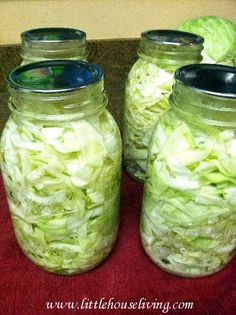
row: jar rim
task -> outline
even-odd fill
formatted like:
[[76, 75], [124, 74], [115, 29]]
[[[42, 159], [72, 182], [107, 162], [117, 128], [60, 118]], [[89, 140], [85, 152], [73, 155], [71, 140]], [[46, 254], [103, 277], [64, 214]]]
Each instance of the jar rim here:
[[185, 86], [196, 92], [201, 93], [207, 94], [213, 96], [223, 98], [229, 98], [236, 99], [236, 68], [229, 66], [222, 65], [218, 64], [193, 64], [185, 66], [178, 68], [175, 73], [175, 77], [176, 81], [181, 82]]
[[22, 41], [26, 41], [38, 43], [38, 42], [47, 43], [58, 43], [72, 41], [81, 41], [81, 40], [86, 38], [86, 34], [85, 32], [78, 29], [69, 28], [57, 27], [50, 27], [46, 28], [43, 28], [31, 29], [21, 33], [21, 37]]
[[177, 47], [182, 46], [198, 46], [203, 44], [204, 40], [204, 38], [198, 35], [192, 33], [180, 31], [179, 30], [163, 29], [157, 29], [155, 30], [149, 30], [141, 33], [141, 39], [145, 39], [150, 41], [156, 45], [168, 45]]
[[11, 88], [23, 92], [39, 93], [50, 94], [77, 91], [85, 88], [99, 81], [103, 78], [103, 70], [97, 64], [81, 61], [61, 60], [57, 61], [43, 61], [22, 66], [19, 67], [10, 72], [7, 78], [8, 83]]

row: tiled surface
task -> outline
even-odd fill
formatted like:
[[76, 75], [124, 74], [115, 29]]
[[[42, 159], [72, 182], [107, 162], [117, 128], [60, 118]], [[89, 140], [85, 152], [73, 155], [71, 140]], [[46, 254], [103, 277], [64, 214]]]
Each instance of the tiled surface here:
[[[122, 124], [122, 113], [124, 94], [124, 87], [127, 74], [137, 58], [137, 52], [138, 40], [97, 40], [97, 41], [88, 41], [89, 60], [98, 64], [104, 69], [105, 77], [105, 85], [109, 101], [108, 109], [112, 113], [121, 129]], [[7, 107], [7, 101], [8, 97], [7, 86], [5, 78], [10, 71], [21, 63], [20, 50], [20, 45], [13, 45], [9, 46], [0, 46], [0, 133], [9, 115], [9, 111]]]

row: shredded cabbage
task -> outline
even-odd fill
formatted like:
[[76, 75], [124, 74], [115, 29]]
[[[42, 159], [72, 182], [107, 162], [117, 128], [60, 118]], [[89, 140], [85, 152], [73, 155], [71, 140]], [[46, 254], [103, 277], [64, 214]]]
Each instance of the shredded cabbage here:
[[194, 33], [203, 37], [204, 39], [204, 48], [202, 52], [203, 59], [202, 62], [205, 63], [217, 63], [232, 66], [236, 66], [236, 25], [230, 21], [226, 19], [214, 16], [204, 16], [199, 18], [198, 18], [187, 21], [180, 25], [178, 29], [184, 31]]
[[34, 120], [19, 119], [14, 116], [9, 119], [4, 130], [1, 141], [1, 166], [17, 239], [22, 249], [30, 259], [40, 266], [49, 271], [61, 274], [71, 274], [84, 272], [92, 268], [102, 261], [109, 253], [116, 238], [118, 227], [119, 190], [120, 178], [121, 143], [118, 129], [112, 117], [106, 110], [101, 113], [78, 120], [69, 122], [65, 121], [60, 123]]
[[193, 277], [210, 274], [222, 268], [231, 259], [236, 247], [236, 137], [236, 132], [232, 129], [225, 130], [215, 127], [208, 127], [199, 125], [189, 124], [177, 118], [174, 111], [168, 111], [155, 129], [151, 142], [148, 163], [147, 176], [144, 193], [143, 209], [141, 223], [141, 231], [142, 241], [145, 249], [153, 261], [167, 271], [181, 275]]
[[124, 120], [124, 126], [123, 149], [125, 165], [129, 174], [135, 178], [142, 181], [145, 177], [146, 163], [149, 144], [154, 127], [158, 120], [169, 107], [168, 99], [174, 79], [173, 78], [173, 73], [161, 68], [156, 64], [145, 60], [139, 59], [134, 65], [129, 74], [126, 89], [125, 101]]

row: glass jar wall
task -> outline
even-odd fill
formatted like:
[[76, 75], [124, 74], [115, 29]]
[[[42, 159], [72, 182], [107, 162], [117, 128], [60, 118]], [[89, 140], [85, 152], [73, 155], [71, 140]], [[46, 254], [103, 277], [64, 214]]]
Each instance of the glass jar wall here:
[[124, 124], [123, 145], [123, 159], [125, 167], [130, 176], [139, 181], [143, 181], [145, 176], [148, 148], [153, 130], [156, 123], [166, 111], [169, 107], [168, 99], [174, 80], [174, 71], [182, 65], [201, 62], [201, 53], [203, 42], [203, 38], [190, 33], [167, 30], [154, 30], [142, 33], [141, 38], [140, 47], [138, 52], [139, 58], [130, 71], [126, 85], [125, 94]]
[[9, 103], [12, 114], [5, 127], [1, 139], [1, 168], [17, 241], [24, 252], [32, 261], [47, 271], [66, 275], [82, 273], [93, 268], [106, 258], [113, 246], [117, 235], [119, 220], [119, 203], [121, 156], [121, 141], [118, 128], [110, 113], [106, 110], [107, 100], [103, 84], [103, 72], [98, 66], [84, 62], [64, 61], [54, 61], [34, 63], [17, 68], [8, 77], [11, 98]]
[[203, 64], [186, 66], [177, 70], [175, 76], [176, 80], [170, 99], [171, 108], [162, 118], [155, 128], [150, 146], [141, 220], [141, 235], [144, 248], [149, 257], [159, 266], [168, 272], [187, 277], [198, 277], [215, 273], [226, 265], [234, 255], [236, 246], [236, 69], [229, 67]]
[[23, 59], [22, 65], [35, 62], [46, 60], [55, 60], [64, 59], [77, 60], [81, 60], [86, 61], [88, 54], [86, 47], [86, 33], [80, 30], [68, 28], [40, 28], [26, 31], [21, 34], [22, 44], [22, 50], [21, 55]]

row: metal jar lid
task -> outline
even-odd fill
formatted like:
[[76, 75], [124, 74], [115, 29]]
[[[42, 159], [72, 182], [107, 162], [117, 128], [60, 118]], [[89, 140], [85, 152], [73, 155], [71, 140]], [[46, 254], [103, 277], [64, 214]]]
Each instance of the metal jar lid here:
[[212, 64], [193, 64], [191, 65], [184, 66], [176, 70], [175, 75], [175, 79], [183, 84], [188, 87], [200, 93], [203, 93], [218, 97], [229, 98], [236, 98], [236, 68], [228, 66]]
[[91, 63], [80, 61], [60, 60], [62, 61], [44, 61], [30, 64], [16, 68], [8, 75], [7, 79], [10, 87], [18, 91], [36, 93], [52, 93], [69, 92], [84, 88], [97, 82], [103, 78], [103, 70], [98, 65]]
[[162, 29], [158, 29], [160, 30], [151, 30], [141, 33], [141, 42], [144, 41], [149, 41], [156, 45], [160, 46], [161, 45], [177, 46], [202, 46], [204, 41], [203, 37], [191, 33], [174, 30]]
[[22, 41], [25, 42], [34, 42], [55, 43], [73, 41], [80, 41], [86, 40], [86, 33], [82, 31], [77, 29], [67, 28], [60, 28], [54, 27], [56, 28], [43, 28], [33, 29], [26, 31], [21, 34]]
[[79, 57], [78, 59], [82, 60], [86, 59], [88, 54], [86, 47], [86, 33], [82, 31], [77, 29], [65, 28], [40, 28], [26, 31], [21, 34], [22, 42], [22, 50], [21, 54], [23, 59], [48, 60], [55, 60], [75, 58]]

